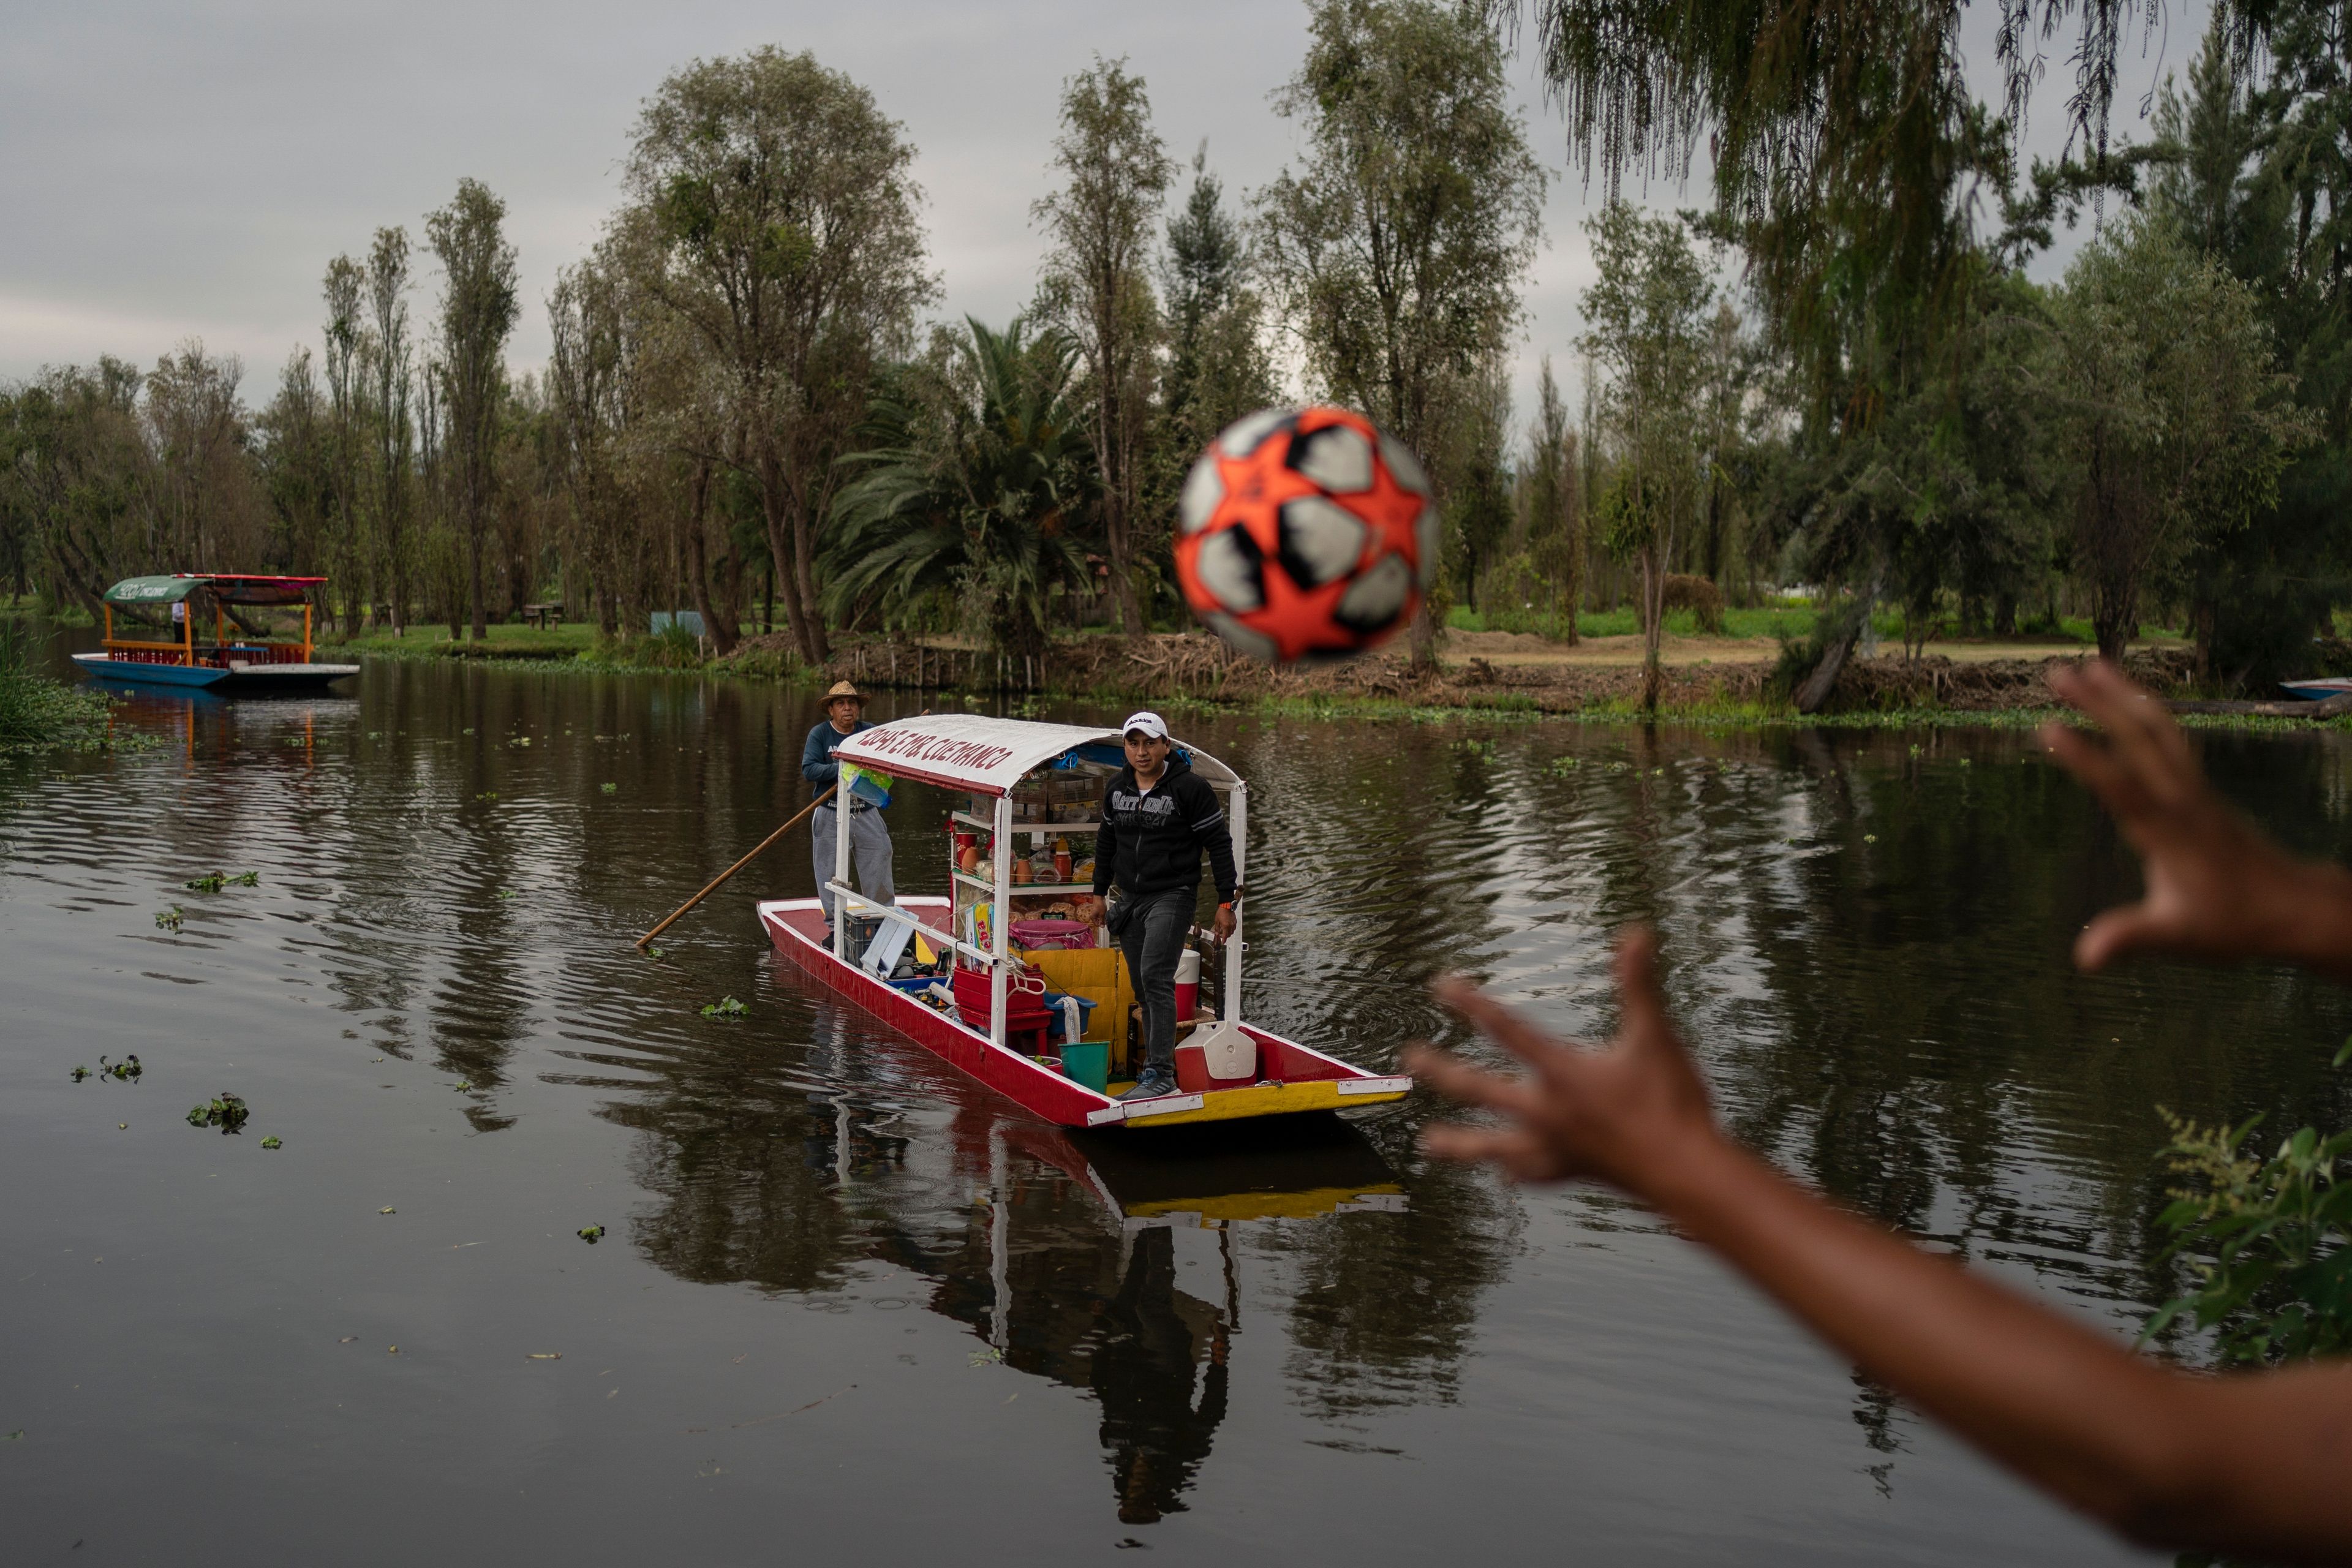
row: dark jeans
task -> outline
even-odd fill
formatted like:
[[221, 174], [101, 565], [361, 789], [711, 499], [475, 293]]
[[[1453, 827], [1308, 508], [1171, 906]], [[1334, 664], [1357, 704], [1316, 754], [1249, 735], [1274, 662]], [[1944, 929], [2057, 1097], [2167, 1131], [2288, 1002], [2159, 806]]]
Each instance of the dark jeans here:
[[1175, 973], [1193, 917], [1199, 889], [1194, 888], [1123, 898], [1125, 922], [1118, 938], [1143, 1017], [1145, 1047], [1144, 1065], [1172, 1068], [1175, 1037]]

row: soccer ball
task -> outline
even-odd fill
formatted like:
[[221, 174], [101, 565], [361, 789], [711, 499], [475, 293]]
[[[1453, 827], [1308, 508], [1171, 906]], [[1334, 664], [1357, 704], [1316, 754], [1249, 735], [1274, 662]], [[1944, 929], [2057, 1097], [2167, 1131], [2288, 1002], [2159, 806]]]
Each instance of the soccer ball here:
[[1439, 525], [1427, 479], [1414, 456], [1359, 413], [1327, 405], [1260, 411], [1229, 426], [1193, 464], [1181, 493], [1174, 563], [1186, 601], [1203, 622], [1237, 650], [1267, 662], [1352, 656], [1381, 643], [1411, 621], [1437, 568]]

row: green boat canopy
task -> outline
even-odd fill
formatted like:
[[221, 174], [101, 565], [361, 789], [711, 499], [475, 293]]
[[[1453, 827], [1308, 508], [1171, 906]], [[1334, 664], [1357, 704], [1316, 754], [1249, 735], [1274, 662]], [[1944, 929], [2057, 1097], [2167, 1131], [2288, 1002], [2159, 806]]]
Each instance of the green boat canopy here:
[[182, 602], [198, 588], [210, 588], [224, 603], [251, 605], [279, 605], [303, 603], [310, 589], [326, 582], [324, 577], [232, 574], [177, 574], [125, 579], [110, 587], [103, 596], [107, 604], [131, 605]]

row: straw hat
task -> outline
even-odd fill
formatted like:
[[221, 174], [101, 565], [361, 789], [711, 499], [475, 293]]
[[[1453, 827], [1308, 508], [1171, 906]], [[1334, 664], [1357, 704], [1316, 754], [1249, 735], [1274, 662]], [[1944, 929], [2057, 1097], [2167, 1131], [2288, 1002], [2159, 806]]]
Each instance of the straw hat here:
[[847, 699], [854, 700], [862, 708], [867, 701], [866, 697], [856, 689], [850, 681], [844, 679], [835, 682], [824, 694], [824, 706], [829, 709], [834, 702], [839, 700]]

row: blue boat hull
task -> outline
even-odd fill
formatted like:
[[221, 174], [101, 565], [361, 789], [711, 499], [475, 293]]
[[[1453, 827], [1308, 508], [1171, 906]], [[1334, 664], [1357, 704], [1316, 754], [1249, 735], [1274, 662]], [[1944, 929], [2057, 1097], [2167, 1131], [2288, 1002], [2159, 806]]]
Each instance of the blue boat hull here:
[[160, 664], [112, 659], [102, 654], [79, 654], [72, 656], [77, 666], [95, 679], [202, 689], [228, 679], [230, 671], [214, 667]]

